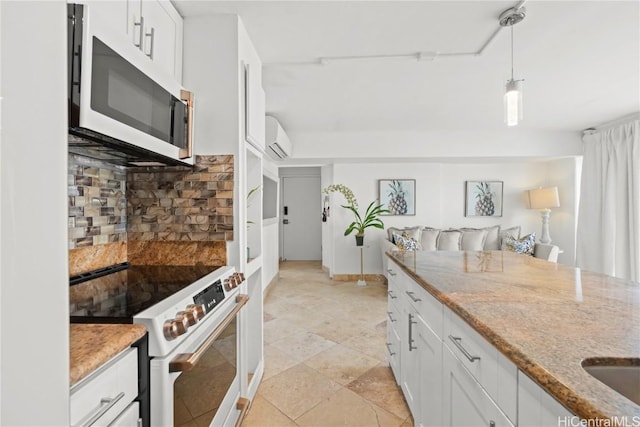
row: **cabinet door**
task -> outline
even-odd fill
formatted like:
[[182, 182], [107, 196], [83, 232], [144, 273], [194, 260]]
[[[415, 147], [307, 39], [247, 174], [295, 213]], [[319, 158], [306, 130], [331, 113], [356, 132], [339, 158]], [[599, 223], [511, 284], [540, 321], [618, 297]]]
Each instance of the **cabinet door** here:
[[443, 360], [444, 370], [443, 387], [444, 391], [443, 404], [444, 412], [443, 416], [444, 426], [479, 426], [496, 427], [513, 425], [492, 400], [479, 384], [447, 347], [443, 345]]
[[418, 375], [420, 364], [418, 352], [417, 341], [418, 341], [416, 327], [418, 321], [415, 313], [407, 303], [402, 310], [402, 316], [403, 322], [400, 326], [406, 330], [404, 336], [401, 335], [401, 387], [408, 405], [414, 418], [418, 414], [419, 394], [419, 380]]
[[570, 412], [543, 389], [521, 371], [518, 371], [517, 377], [518, 379], [518, 425], [524, 427], [571, 425], [571, 419], [574, 415]]
[[144, 31], [142, 17], [142, 4], [141, 0], [127, 0], [126, 2], [122, 2], [126, 4], [126, 28], [125, 32], [127, 35], [128, 40], [142, 51], [142, 47]]
[[115, 1], [94, 1], [87, 4], [91, 11], [91, 16], [96, 17], [109, 23], [109, 27], [113, 29], [120, 34], [126, 34], [127, 30], [127, 1], [123, 0], [119, 0]]
[[414, 415], [414, 421], [416, 426], [430, 426], [437, 427], [442, 425], [442, 341], [423, 319], [417, 315], [417, 323], [414, 328], [417, 333], [416, 341], [417, 353], [417, 358], [419, 362], [419, 373], [418, 377], [419, 385], [419, 407]]
[[391, 368], [395, 378], [397, 384], [400, 384], [401, 377], [400, 366], [400, 351], [401, 341], [399, 335], [397, 331], [394, 326], [389, 325], [387, 329], [387, 338], [386, 345], [387, 347], [389, 364]]
[[171, 76], [175, 76], [175, 67], [177, 23], [170, 12], [171, 4], [167, 1], [143, 1], [142, 6], [142, 15], [144, 19], [143, 52], [148, 57], [156, 64]]

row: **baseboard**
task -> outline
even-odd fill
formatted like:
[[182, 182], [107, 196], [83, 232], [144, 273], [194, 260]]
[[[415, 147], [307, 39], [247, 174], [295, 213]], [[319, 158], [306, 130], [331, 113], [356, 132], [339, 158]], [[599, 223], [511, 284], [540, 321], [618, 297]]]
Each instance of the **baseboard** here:
[[[331, 280], [338, 281], [346, 281], [344, 282], [353, 281], [357, 281], [362, 279], [362, 276], [359, 274], [334, 274]], [[385, 282], [386, 278], [382, 275], [378, 274], [364, 274], [364, 280], [366, 281]]]
[[265, 300], [273, 288], [275, 288], [277, 283], [279, 279], [279, 271], [272, 279], [263, 291], [263, 301]]

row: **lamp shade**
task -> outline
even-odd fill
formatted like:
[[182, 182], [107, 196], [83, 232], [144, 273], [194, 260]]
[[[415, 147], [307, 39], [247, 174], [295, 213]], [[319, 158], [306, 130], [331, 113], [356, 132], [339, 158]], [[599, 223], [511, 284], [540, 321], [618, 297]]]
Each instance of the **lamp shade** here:
[[547, 188], [542, 188], [530, 190], [528, 191], [529, 207], [532, 209], [546, 209], [560, 207], [558, 191], [557, 187], [549, 187]]

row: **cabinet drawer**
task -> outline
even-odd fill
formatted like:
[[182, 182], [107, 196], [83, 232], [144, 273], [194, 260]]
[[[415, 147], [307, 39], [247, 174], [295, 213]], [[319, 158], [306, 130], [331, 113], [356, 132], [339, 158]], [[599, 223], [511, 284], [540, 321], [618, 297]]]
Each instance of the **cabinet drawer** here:
[[407, 276], [407, 286], [403, 293], [405, 298], [413, 307], [418, 314], [423, 318], [426, 323], [441, 340], [443, 333], [443, 305], [434, 297], [420, 285]]
[[481, 426], [510, 427], [514, 425], [497, 404], [493, 401], [480, 384], [465, 367], [458, 357], [448, 348], [443, 349], [444, 385], [444, 426]]
[[387, 329], [387, 342], [386, 340], [387, 353], [389, 364], [393, 372], [397, 384], [400, 384], [400, 361], [401, 341], [397, 330], [389, 326]]
[[458, 316], [450, 310], [445, 310], [444, 332], [445, 336], [443, 340], [454, 355], [459, 359], [461, 363], [496, 402], [515, 424], [517, 416], [517, 367]]
[[140, 407], [139, 402], [132, 402], [108, 427], [139, 427], [140, 413]]
[[129, 348], [100, 368], [73, 388], [70, 395], [70, 422], [71, 426], [84, 425], [99, 414], [102, 415], [92, 424], [96, 426], [106, 426], [113, 422], [130, 404], [136, 397], [138, 393], [138, 368], [137, 349]]

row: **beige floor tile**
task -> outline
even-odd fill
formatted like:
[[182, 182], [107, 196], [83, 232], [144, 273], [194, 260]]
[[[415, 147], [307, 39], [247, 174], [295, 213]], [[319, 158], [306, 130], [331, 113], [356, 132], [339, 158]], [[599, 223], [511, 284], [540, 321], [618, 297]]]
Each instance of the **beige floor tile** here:
[[295, 419], [331, 395], [342, 386], [303, 364], [299, 364], [269, 379], [263, 381], [260, 387], [260, 394], [271, 403], [291, 419]]
[[345, 385], [359, 377], [370, 369], [379, 364], [378, 360], [339, 344], [310, 358], [303, 363], [340, 384]]
[[264, 367], [263, 381], [286, 370], [301, 362], [296, 359], [291, 358], [287, 353], [267, 343], [264, 347], [264, 361], [265, 369]]
[[361, 323], [351, 321], [345, 313], [337, 313], [334, 315], [330, 316], [310, 327], [309, 330], [314, 333], [334, 342], [339, 343], [343, 342], [348, 339], [360, 335], [366, 326]]
[[271, 286], [264, 303], [265, 334], [265, 370], [263, 379], [243, 426], [291, 426], [296, 425], [329, 427], [338, 426], [397, 426], [408, 427], [413, 425], [406, 403], [388, 367], [386, 348], [386, 324], [387, 286], [381, 282], [369, 281], [367, 287], [358, 287], [355, 282], [332, 281], [321, 267], [319, 262], [289, 261], [280, 264], [279, 280]]
[[277, 408], [265, 399], [258, 393], [252, 403], [249, 411], [242, 424], [243, 427], [294, 427], [297, 425]]
[[271, 343], [287, 337], [293, 335], [302, 333], [306, 331], [304, 328], [300, 327], [285, 319], [279, 318], [274, 318], [274, 319], [264, 324], [264, 343]]
[[366, 400], [349, 390], [343, 388], [294, 421], [300, 426], [309, 427], [336, 427], [340, 426], [357, 427], [368, 427], [372, 426], [391, 427], [397, 427], [401, 425], [403, 420], [385, 410]]
[[388, 362], [388, 356], [386, 348], [386, 336], [374, 327], [374, 326], [362, 330], [362, 334], [350, 338], [340, 343], [354, 350], [358, 351], [375, 358], [381, 362]]
[[286, 353], [289, 357], [298, 361], [302, 362], [311, 357], [336, 345], [336, 343], [311, 332], [303, 331], [303, 332], [289, 336], [271, 343], [272, 346]]
[[349, 389], [353, 391], [362, 397], [372, 402], [402, 419], [406, 419], [409, 415], [409, 411], [399, 388], [396, 383], [390, 368], [381, 364], [373, 368], [346, 386]]

